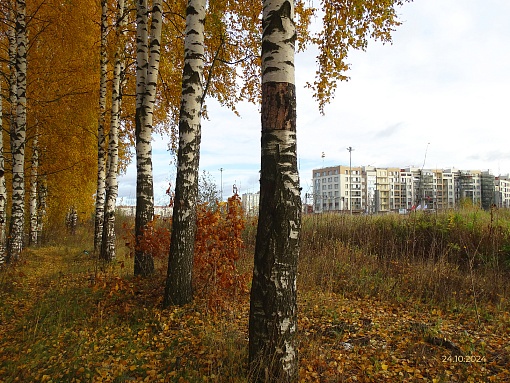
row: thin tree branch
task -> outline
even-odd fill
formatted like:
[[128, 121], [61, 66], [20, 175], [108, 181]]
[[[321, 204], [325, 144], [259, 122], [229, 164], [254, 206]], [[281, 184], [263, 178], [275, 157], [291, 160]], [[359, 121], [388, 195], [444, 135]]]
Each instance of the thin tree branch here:
[[221, 41], [219, 45], [217, 50], [216, 50], [214, 58], [209, 69], [207, 80], [207, 81], [204, 88], [203, 94], [201, 100], [201, 106], [202, 106], [207, 95], [207, 93], [209, 89], [212, 77], [212, 72], [218, 59], [219, 54], [225, 42], [224, 36], [222, 36]]

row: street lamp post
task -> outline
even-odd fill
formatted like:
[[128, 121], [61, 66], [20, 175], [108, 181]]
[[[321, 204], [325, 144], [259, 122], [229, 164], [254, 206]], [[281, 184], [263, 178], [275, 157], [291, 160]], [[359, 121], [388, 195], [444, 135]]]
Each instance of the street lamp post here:
[[349, 209], [351, 216], [352, 214], [352, 151], [355, 149], [350, 146], [346, 148], [349, 152], [349, 198]]

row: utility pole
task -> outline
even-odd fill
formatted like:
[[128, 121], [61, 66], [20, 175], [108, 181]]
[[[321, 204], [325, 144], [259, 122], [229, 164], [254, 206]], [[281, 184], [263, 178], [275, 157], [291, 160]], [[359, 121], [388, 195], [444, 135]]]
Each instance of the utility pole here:
[[222, 176], [223, 168], [218, 169], [220, 170], [220, 190], [221, 200], [219, 201], [223, 202], [223, 187]]
[[349, 152], [349, 207], [350, 213], [352, 216], [352, 151], [355, 149], [350, 146], [346, 148]]

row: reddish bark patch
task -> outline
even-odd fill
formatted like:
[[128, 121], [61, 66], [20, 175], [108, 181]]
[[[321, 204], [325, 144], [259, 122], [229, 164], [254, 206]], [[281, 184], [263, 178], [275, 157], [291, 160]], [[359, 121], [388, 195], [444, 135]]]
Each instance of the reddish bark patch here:
[[262, 84], [262, 99], [263, 101], [261, 115], [262, 129], [263, 131], [272, 130], [285, 130], [296, 131], [296, 102], [295, 85], [290, 83], [280, 83], [270, 82]]

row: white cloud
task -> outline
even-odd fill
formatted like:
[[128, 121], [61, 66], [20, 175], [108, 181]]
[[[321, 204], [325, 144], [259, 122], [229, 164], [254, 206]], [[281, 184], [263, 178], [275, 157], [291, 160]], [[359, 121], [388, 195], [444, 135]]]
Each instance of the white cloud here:
[[[305, 81], [313, 81], [315, 58], [312, 50], [298, 55], [296, 61], [298, 136], [298, 150], [301, 179], [305, 193], [313, 168], [330, 165], [349, 164], [348, 146], [353, 146], [352, 165], [399, 166], [422, 166], [428, 142], [426, 167], [456, 167], [462, 169], [491, 169], [495, 174], [510, 173], [510, 151], [509, 146], [510, 116], [508, 109], [510, 86], [510, 39], [510, 2], [503, 0], [429, 0], [405, 4], [399, 12], [404, 23], [394, 34], [393, 46], [370, 41], [367, 52], [353, 52], [348, 60], [351, 64], [350, 81], [338, 84], [335, 100], [325, 108], [326, 116], [321, 116], [309, 90], [304, 88]], [[208, 100], [210, 120], [203, 123], [201, 168], [211, 173], [219, 185], [222, 167], [224, 195], [229, 195], [233, 182], [244, 191], [257, 191], [260, 161], [260, 115], [256, 106], [245, 104], [239, 106], [242, 118]], [[155, 181], [168, 184], [176, 174], [169, 170], [170, 157], [165, 145], [161, 144], [161, 154], [155, 162]], [[133, 179], [130, 172], [121, 179], [121, 193], [134, 195]], [[321, 152], [327, 154], [323, 161]]]

